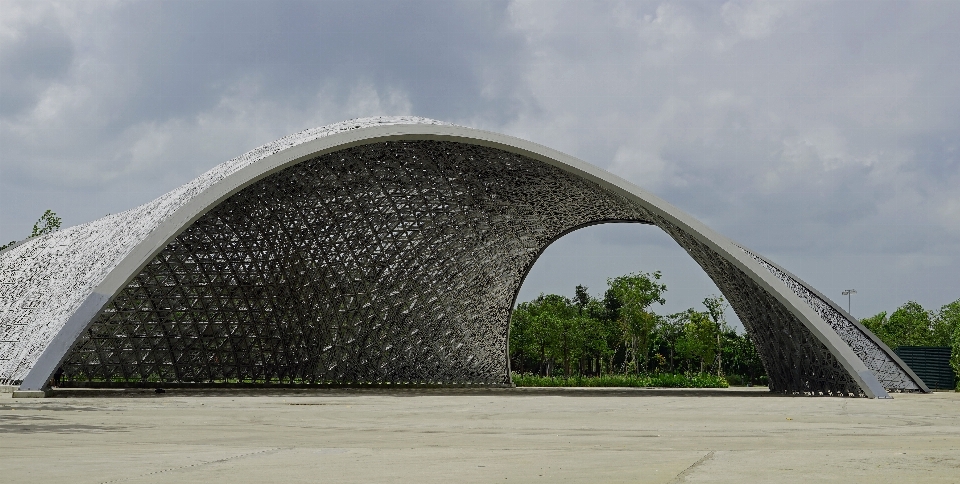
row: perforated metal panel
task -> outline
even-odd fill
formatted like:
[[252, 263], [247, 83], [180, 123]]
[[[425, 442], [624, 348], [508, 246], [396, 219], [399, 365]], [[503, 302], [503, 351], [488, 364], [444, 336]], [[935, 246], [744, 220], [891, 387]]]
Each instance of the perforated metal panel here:
[[829, 302], [826, 298], [789, 273], [749, 250], [742, 249], [778, 278], [792, 291], [804, 300], [840, 337], [857, 355], [871, 371], [875, 373], [879, 381], [888, 391], [913, 392], [922, 390], [914, 380], [915, 375], [911, 375], [905, 368], [909, 368], [888, 351], [878, 339], [868, 334], [868, 330], [861, 325], [845, 312]]

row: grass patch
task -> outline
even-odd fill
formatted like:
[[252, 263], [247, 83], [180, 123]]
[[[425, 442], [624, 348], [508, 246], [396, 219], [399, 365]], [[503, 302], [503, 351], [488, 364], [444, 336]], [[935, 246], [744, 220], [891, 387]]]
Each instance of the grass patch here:
[[704, 374], [687, 375], [679, 374], [633, 375], [609, 375], [589, 377], [577, 376], [566, 378], [560, 376], [552, 377], [545, 377], [532, 374], [523, 374], [513, 373], [512, 378], [515, 385], [519, 387], [649, 387], [672, 388], [726, 388], [730, 386], [725, 378], [714, 375]]

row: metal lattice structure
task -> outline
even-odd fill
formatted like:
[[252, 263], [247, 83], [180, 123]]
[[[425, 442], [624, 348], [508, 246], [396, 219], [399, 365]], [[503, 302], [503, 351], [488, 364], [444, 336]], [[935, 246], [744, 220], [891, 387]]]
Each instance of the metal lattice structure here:
[[857, 355], [876, 376], [885, 388], [893, 391], [904, 392], [929, 391], [912, 371], [903, 371], [906, 366], [898, 356], [876, 336], [839, 306], [789, 272], [749, 250], [743, 250], [777, 277], [792, 291], [807, 303], [838, 335]]
[[920, 380], [893, 353], [841, 309], [791, 274], [715, 233], [682, 212], [625, 181], [571, 157], [522, 140], [418, 118], [372, 118], [309, 130], [274, 142], [224, 164], [158, 200], [131, 211], [26, 242], [0, 254], [0, 383], [19, 384], [22, 390], [42, 390], [59, 367], [67, 380], [220, 384], [242, 382], [266, 384], [369, 383], [508, 384], [507, 339], [510, 312], [523, 278], [549, 243], [573, 230], [598, 223], [629, 222], [657, 225], [673, 237], [715, 281], [757, 343], [774, 392], [885, 397], [887, 391], [927, 391]]

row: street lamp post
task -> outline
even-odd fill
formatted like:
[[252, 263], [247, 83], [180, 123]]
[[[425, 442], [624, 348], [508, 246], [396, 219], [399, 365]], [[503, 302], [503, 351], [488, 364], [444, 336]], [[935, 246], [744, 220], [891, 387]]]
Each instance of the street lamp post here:
[[854, 289], [847, 289], [842, 291], [842, 295], [844, 295], [848, 296], [848, 311], [852, 316], [851, 309], [851, 295], [856, 293], [858, 292]]

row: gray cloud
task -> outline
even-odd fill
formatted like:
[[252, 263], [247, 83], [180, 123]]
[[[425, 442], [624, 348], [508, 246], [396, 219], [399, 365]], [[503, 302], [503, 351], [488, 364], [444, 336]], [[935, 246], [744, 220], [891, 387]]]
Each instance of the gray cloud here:
[[0, 52], [0, 63], [3, 67], [0, 74], [0, 116], [14, 115], [26, 108], [36, 104], [44, 90], [53, 82], [62, 78], [67, 72], [73, 59], [73, 46], [65, 32], [55, 22], [48, 21], [38, 24], [29, 23], [23, 26], [14, 39], [4, 43], [4, 47]]
[[340, 85], [336, 95], [343, 95], [351, 83], [363, 82], [404, 90], [419, 110], [450, 116], [482, 111], [502, 118], [511, 112], [508, 103], [485, 103], [479, 95], [485, 66], [495, 63], [514, 65], [517, 50], [504, 26], [504, 3], [492, 2], [445, 5], [434, 1], [282, 2], [233, 1], [159, 2], [145, 5], [129, 4], [103, 19], [115, 28], [110, 57], [134, 69], [138, 88], [150, 94], [123, 104], [130, 116], [151, 118], [186, 115], [215, 106], [224, 90], [238, 79], [251, 78], [277, 102], [296, 103], [315, 94], [317, 85], [335, 79]]
[[[721, 232], [777, 260], [831, 295], [848, 286], [860, 288], [864, 313], [888, 309], [910, 298], [934, 307], [960, 296], [960, 99], [960, 34], [953, 24], [960, 11], [956, 2], [385, 2], [228, 2], [77, 4], [10, 3], [0, 21], [0, 241], [22, 236], [44, 208], [60, 211], [68, 224], [81, 223], [150, 200], [218, 163], [290, 132], [352, 117], [381, 114], [417, 114], [512, 134], [566, 151], [627, 178], [697, 216]], [[711, 287], [668, 238], [620, 228], [596, 228], [555, 245], [531, 275], [523, 295], [588, 282], [597, 291], [615, 267], [678, 274], [676, 299], [693, 305]], [[577, 256], [590, 252], [621, 254], [622, 265]]]
[[[933, 307], [958, 297], [960, 238], [960, 166], [957, 155], [960, 101], [953, 86], [960, 77], [960, 36], [950, 22], [958, 14], [955, 4], [871, 3], [662, 2], [591, 5], [544, 3], [514, 5], [515, 20], [527, 34], [530, 49], [539, 54], [528, 78], [538, 111], [522, 114], [509, 128], [584, 158], [628, 178], [688, 210], [722, 232], [789, 265], [795, 272], [832, 294], [847, 285], [865, 287], [870, 310], [888, 309], [913, 297]], [[886, 274], [877, 267], [898, 267]]]
[[[416, 113], [447, 120], [479, 115], [492, 120], [509, 120], [516, 111], [521, 62], [520, 36], [506, 25], [506, 3], [480, 2], [447, 5], [437, 2], [209, 2], [106, 3], [98, 6], [21, 3], [3, 27], [17, 38], [26, 38], [27, 20], [56, 26], [70, 38], [66, 46], [77, 54], [69, 71], [26, 96], [4, 84], [3, 92], [18, 103], [18, 111], [2, 115], [0, 179], [11, 193], [24, 185], [85, 193], [86, 206], [63, 209], [69, 221], [81, 222], [149, 200], [217, 163], [274, 138], [308, 127], [363, 115]], [[31, 215], [18, 209], [0, 212], [0, 234], [21, 232]], [[4, 64], [4, 71], [23, 78], [41, 69], [44, 56], [34, 56], [34, 65]], [[19, 44], [4, 39], [2, 52], [14, 51]]]

